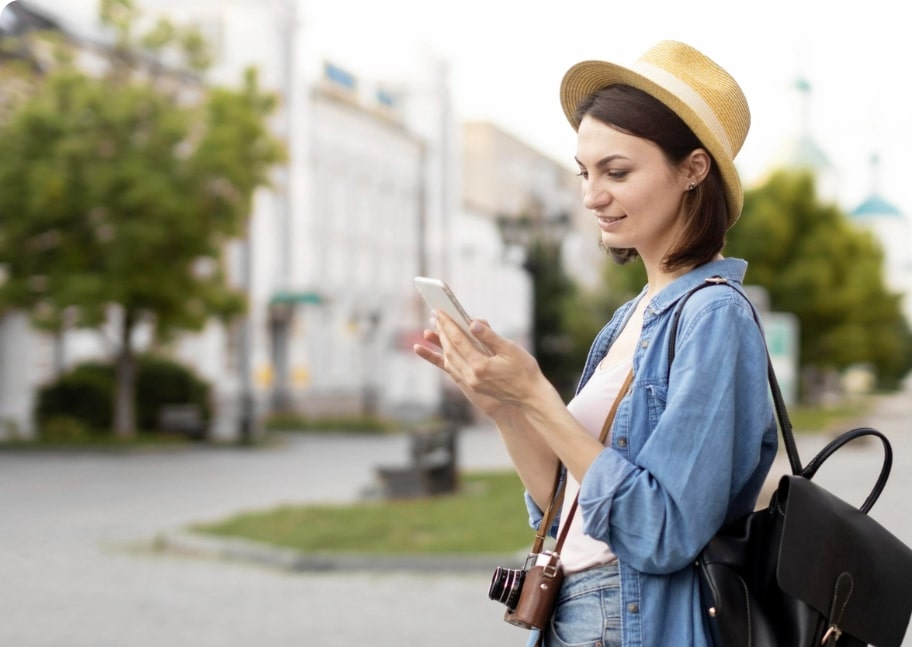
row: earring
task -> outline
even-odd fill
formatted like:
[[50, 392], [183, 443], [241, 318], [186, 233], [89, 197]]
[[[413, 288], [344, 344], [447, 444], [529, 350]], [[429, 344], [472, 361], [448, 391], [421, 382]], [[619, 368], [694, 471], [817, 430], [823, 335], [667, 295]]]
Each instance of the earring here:
[[688, 191], [694, 191], [697, 186], [694, 182], [690, 182], [687, 188]]

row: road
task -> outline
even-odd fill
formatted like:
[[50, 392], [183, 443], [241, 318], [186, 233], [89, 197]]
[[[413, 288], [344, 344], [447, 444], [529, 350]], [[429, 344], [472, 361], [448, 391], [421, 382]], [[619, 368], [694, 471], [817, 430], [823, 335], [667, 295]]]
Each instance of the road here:
[[[415, 572], [409, 570], [293, 572], [258, 564], [148, 550], [151, 541], [197, 522], [217, 519], [239, 511], [287, 503], [351, 501], [371, 487], [375, 465], [401, 463], [406, 455], [405, 438], [320, 435], [293, 437], [286, 442], [255, 449], [211, 448], [104, 453], [0, 452], [0, 647], [324, 647], [430, 645], [441, 647], [524, 645], [527, 633], [501, 621], [501, 606], [486, 598], [490, 572], [484, 568]], [[908, 511], [912, 480], [912, 393], [885, 397], [865, 423], [889, 434], [895, 450], [893, 474], [872, 515], [908, 544], [912, 546], [912, 518]], [[838, 452], [815, 479], [853, 503], [860, 503], [873, 483], [881, 462], [878, 444], [864, 443]], [[460, 437], [460, 463], [463, 469], [497, 468], [509, 463], [495, 431], [482, 427], [467, 430]], [[824, 435], [801, 436], [799, 447], [806, 462], [827, 439]], [[780, 461], [773, 471], [786, 469]]]

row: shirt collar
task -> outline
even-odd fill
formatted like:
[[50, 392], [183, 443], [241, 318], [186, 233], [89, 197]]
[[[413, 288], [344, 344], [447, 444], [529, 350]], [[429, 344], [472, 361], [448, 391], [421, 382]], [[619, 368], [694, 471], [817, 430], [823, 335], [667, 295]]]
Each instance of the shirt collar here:
[[[729, 283], [741, 284], [745, 275], [747, 267], [747, 261], [735, 258], [726, 258], [721, 260], [711, 261], [697, 267], [676, 279], [660, 291], [652, 300], [647, 308], [647, 312], [653, 315], [659, 314], [671, 307], [683, 296], [692, 289], [701, 284], [708, 278], [717, 276], [726, 279]], [[643, 295], [647, 291], [644, 287]]]

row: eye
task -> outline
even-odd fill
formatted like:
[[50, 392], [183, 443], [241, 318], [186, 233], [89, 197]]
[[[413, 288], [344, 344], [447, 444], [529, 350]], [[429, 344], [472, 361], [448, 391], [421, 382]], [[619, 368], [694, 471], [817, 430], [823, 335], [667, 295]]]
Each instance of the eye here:
[[584, 179], [588, 179], [588, 172], [584, 169], [581, 168], [576, 175], [581, 178]]
[[625, 178], [629, 174], [629, 170], [611, 170], [606, 173], [611, 178], [617, 180], [621, 180]]

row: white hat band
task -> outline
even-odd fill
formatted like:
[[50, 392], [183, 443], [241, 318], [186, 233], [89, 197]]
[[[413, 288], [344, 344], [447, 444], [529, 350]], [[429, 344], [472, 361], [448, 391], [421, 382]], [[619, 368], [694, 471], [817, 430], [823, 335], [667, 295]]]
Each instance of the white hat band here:
[[678, 77], [668, 72], [664, 69], [647, 62], [639, 61], [632, 66], [638, 73], [668, 90], [681, 99], [693, 109], [715, 136], [719, 142], [724, 147], [729, 159], [734, 157], [728, 136], [717, 116], [700, 94]]

